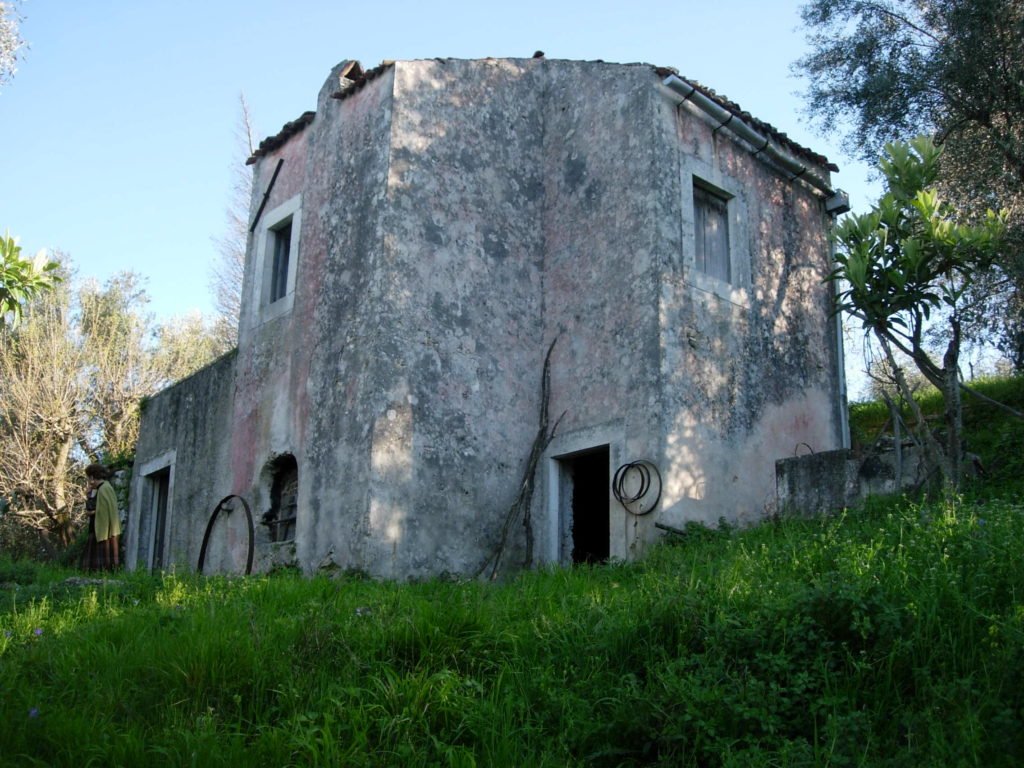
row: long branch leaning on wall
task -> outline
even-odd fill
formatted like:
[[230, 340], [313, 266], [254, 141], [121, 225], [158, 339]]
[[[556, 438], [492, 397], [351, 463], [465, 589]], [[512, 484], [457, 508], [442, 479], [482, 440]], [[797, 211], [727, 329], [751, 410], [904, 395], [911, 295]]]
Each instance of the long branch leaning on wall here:
[[517, 496], [506, 515], [502, 528], [500, 540], [494, 552], [482, 565], [475, 574], [477, 578], [490, 567], [489, 579], [494, 581], [497, 577], [502, 558], [508, 545], [510, 532], [518, 519], [522, 517], [526, 541], [525, 567], [530, 567], [533, 562], [533, 534], [531, 514], [531, 506], [535, 483], [536, 471], [541, 458], [556, 433], [558, 426], [566, 412], [562, 412], [549, 431], [550, 365], [551, 355], [558, 339], [557, 335], [550, 344], [545, 357], [542, 374], [541, 399], [538, 430], [534, 439]]

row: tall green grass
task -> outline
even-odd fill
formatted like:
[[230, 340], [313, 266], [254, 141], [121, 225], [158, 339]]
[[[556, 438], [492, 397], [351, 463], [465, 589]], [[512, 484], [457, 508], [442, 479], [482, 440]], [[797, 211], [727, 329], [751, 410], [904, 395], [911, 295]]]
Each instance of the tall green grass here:
[[[117, 583], [68, 589], [59, 580], [16, 589], [0, 620], [0, 760], [11, 765], [453, 766], [786, 765], [1015, 765], [1024, 754], [1024, 575], [1024, 509], [1017, 499], [989, 499], [982, 507], [968, 500], [939, 507], [889, 501], [820, 521], [787, 520], [744, 531], [692, 528], [684, 541], [657, 548], [645, 562], [526, 573], [507, 585], [436, 582], [403, 585], [350, 578], [307, 580], [289, 575], [241, 579], [119, 574]], [[25, 601], [16, 596], [24, 589], [41, 590]]]
[[885, 499], [821, 520], [784, 519], [746, 530], [688, 527], [687, 535], [655, 549], [643, 562], [524, 573], [511, 583], [382, 583], [354, 577], [305, 579], [289, 574], [242, 578], [123, 574], [95, 583], [67, 583], [73, 571], [0, 559], [0, 765], [25, 766], [717, 766], [1015, 766], [1024, 761], [1024, 513], [1019, 425], [970, 408], [967, 418], [972, 444], [994, 471], [959, 499], [935, 503]]

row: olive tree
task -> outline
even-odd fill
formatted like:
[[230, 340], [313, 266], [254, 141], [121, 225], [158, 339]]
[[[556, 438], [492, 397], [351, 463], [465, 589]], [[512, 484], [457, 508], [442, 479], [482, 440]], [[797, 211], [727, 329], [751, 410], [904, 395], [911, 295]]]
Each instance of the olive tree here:
[[960, 318], [962, 331], [977, 339], [993, 341], [1020, 372], [1024, 367], [1024, 24], [1024, 0], [810, 0], [801, 8], [810, 50], [793, 67], [809, 83], [805, 95], [808, 111], [825, 130], [845, 131], [849, 152], [871, 162], [887, 142], [919, 133], [930, 133], [944, 149], [942, 166], [934, 183], [945, 199], [962, 211], [981, 219], [996, 203], [1009, 214], [1000, 258], [972, 279], [974, 313], [964, 312]]
[[146, 311], [148, 299], [138, 276], [122, 272], [102, 284], [87, 279], [74, 291], [68, 281], [29, 302], [21, 325], [0, 336], [0, 512], [22, 528], [36, 530], [49, 542], [60, 547], [70, 542], [81, 516], [80, 506], [84, 493], [81, 468], [91, 460], [130, 465], [138, 432], [141, 400], [204, 365], [220, 353], [211, 325], [202, 317], [175, 318], [158, 325]]

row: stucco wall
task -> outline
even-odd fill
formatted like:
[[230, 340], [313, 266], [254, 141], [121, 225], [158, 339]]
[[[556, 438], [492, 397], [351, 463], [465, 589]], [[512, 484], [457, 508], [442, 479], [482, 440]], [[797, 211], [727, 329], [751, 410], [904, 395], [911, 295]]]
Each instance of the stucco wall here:
[[[308, 571], [327, 564], [395, 577], [474, 572], [494, 550], [505, 514], [518, 491], [537, 426], [543, 354], [553, 339], [550, 413], [565, 415], [536, 475], [534, 562], [565, 561], [573, 521], [565, 516], [560, 458], [607, 445], [609, 469], [638, 458], [653, 460], [665, 477], [663, 503], [654, 515], [635, 519], [609, 497], [612, 557], [635, 557], [657, 536], [653, 522], [751, 520], [762, 514], [774, 493], [774, 461], [805, 443], [818, 451], [841, 445], [834, 407], [839, 374], [827, 291], [820, 281], [829, 270], [825, 214], [818, 194], [784, 177], [689, 107], [676, 108], [649, 65], [509, 59], [396, 62], [339, 100], [337, 67], [321, 90], [315, 118], [255, 163], [253, 210], [260, 204], [280, 160], [284, 161], [267, 199], [264, 216], [294, 208], [301, 216], [293, 294], [270, 312], [259, 305], [261, 221], [249, 246], [238, 360], [204, 412], [231, 434], [227, 444], [205, 454], [221, 468], [196, 478], [209, 497], [237, 493], [249, 500], [257, 520], [269, 507], [270, 465], [280, 454], [294, 454], [299, 470], [298, 521], [293, 557]], [[719, 286], [693, 271], [693, 176], [729, 191], [736, 280]], [[206, 523], [176, 486], [174, 512], [193, 526], [174, 535], [190, 543]], [[517, 522], [508, 564], [522, 563], [524, 539]], [[221, 561], [229, 566], [241, 545], [228, 536]], [[168, 396], [166, 408], [184, 408], [183, 391]], [[154, 411], [144, 426], [147, 435], [162, 424]], [[201, 430], [194, 411], [181, 417]], [[147, 457], [163, 449], [146, 443]]]
[[[570, 71], [550, 85], [551, 100], [559, 105], [548, 112], [545, 296], [548, 336], [564, 334], [553, 360], [552, 412], [567, 414], [547, 456], [552, 458], [608, 442], [613, 466], [642, 458], [654, 461], [664, 476], [663, 496], [657, 514], [634, 518], [610, 497], [612, 556], [634, 557], [656, 536], [655, 521], [677, 525], [688, 520], [750, 522], [775, 506], [775, 458], [791, 455], [806, 443], [819, 451], [843, 444], [836, 407], [839, 384], [835, 330], [827, 320], [831, 295], [822, 280], [831, 267], [821, 195], [780, 173], [698, 111], [665, 98], [653, 84], [649, 68], [559, 62]], [[730, 228], [734, 275], [732, 284], [719, 283], [694, 270], [693, 177], [732, 193]], [[554, 484], [536, 505], [539, 515], [554, 515]], [[565, 526], [551, 520], [540, 529], [548, 536], [565, 536]], [[539, 550], [565, 554], [545, 539]]]
[[542, 341], [541, 267], [543, 253], [538, 221], [544, 201], [539, 159], [543, 126], [536, 69], [530, 62], [436, 60], [396, 63], [383, 248], [375, 320], [380, 340], [377, 346], [376, 412], [371, 415], [371, 479], [365, 568], [386, 575], [472, 572], [495, 544], [501, 516], [512, 500], [531, 434], [536, 399], [535, 382], [518, 374], [535, 370]]
[[[659, 406], [660, 358], [658, 298], [659, 277], [671, 258], [661, 227], [664, 218], [678, 216], [678, 202], [662, 188], [668, 145], [658, 123], [663, 99], [651, 68], [645, 65], [605, 65], [598, 62], [555, 62], [548, 86], [545, 138], [545, 268], [544, 295], [547, 338], [558, 338], [552, 358], [551, 414], [564, 415], [548, 458], [608, 443], [613, 466], [634, 458], [659, 458], [663, 431]], [[545, 494], [536, 499], [539, 539], [537, 550], [546, 559], [564, 559], [569, 552], [565, 544], [552, 539], [567, 536], [572, 521], [554, 521], [554, 486], [545, 482]], [[634, 519], [612, 500], [609, 488], [611, 556], [628, 557], [641, 520]], [[533, 386], [538, 386], [540, 366], [534, 368]]]
[[[830, 253], [825, 233], [830, 225], [820, 194], [755, 157], [749, 148], [685, 104], [672, 111], [676, 147], [679, 232], [675, 263], [663, 272], [660, 299], [663, 389], [661, 403], [666, 429], [664, 459], [667, 478], [662, 521], [675, 525], [690, 520], [712, 523], [723, 517], [732, 522], [750, 522], [774, 508], [775, 460], [805, 449], [826, 450], [842, 445], [837, 407], [840, 375], [834, 326], [828, 321], [831, 304], [830, 288], [821, 281], [830, 271]], [[718, 283], [693, 269], [694, 248], [692, 190], [694, 176], [735, 195], [728, 205], [740, 215], [730, 221], [731, 247], [739, 272], [730, 285]]]
[[777, 495], [777, 509], [780, 514], [795, 514], [809, 517], [839, 511], [856, 504], [871, 496], [884, 496], [922, 487], [927, 480], [927, 467], [923, 453], [916, 445], [901, 445], [898, 452], [890, 448], [871, 451], [859, 457], [850, 448], [790, 457], [776, 462]]
[[[235, 366], [235, 354], [231, 353], [145, 402], [131, 487], [131, 502], [127, 528], [126, 561], [129, 568], [150, 568], [155, 562], [165, 568], [175, 564], [195, 568], [207, 519], [222, 496], [230, 492], [228, 465], [232, 436], [231, 421]], [[166, 522], [163, 553], [154, 553], [156, 519], [151, 478], [168, 469], [171, 496]], [[234, 571], [236, 563], [221, 561], [235, 556], [219, 548], [210, 563], [215, 567]]]

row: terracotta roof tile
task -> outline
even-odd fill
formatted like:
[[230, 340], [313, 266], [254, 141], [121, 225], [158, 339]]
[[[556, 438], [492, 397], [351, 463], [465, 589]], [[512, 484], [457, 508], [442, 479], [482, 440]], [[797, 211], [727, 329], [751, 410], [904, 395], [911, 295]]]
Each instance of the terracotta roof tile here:
[[282, 146], [294, 135], [305, 129], [315, 118], [315, 112], [307, 111], [295, 120], [288, 123], [275, 135], [262, 140], [252, 156], [247, 159], [246, 164], [250, 165], [255, 163], [257, 159], [273, 151]]

